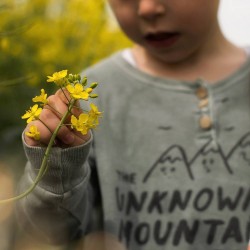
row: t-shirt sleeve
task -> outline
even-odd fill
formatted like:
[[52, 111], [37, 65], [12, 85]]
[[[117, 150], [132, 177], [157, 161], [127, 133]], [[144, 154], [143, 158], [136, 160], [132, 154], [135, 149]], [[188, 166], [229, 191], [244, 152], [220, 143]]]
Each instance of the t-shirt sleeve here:
[[[34, 190], [28, 195], [20, 200], [16, 204], [16, 209], [17, 219], [22, 228], [32, 233], [33, 236], [39, 237], [49, 242], [58, 243], [68, 242], [79, 237], [84, 234], [88, 227], [90, 215], [92, 208], [94, 192], [90, 184], [90, 167], [87, 161], [92, 142], [92, 137], [90, 141], [83, 145], [75, 147], [63, 149], [57, 147], [53, 148], [49, 156], [47, 171]], [[33, 183], [39, 170], [46, 148], [38, 147], [29, 147], [23, 140], [25, 153], [28, 159], [24, 173], [18, 185], [18, 194], [25, 192]]]

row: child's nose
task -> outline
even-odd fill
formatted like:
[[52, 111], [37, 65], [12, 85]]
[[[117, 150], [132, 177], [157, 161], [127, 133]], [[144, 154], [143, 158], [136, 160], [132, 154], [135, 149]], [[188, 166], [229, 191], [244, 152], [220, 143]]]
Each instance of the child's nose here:
[[139, 0], [138, 13], [139, 16], [144, 18], [147, 19], [154, 19], [154, 18], [159, 16], [165, 13], [165, 6], [163, 2], [161, 2], [165, 0]]

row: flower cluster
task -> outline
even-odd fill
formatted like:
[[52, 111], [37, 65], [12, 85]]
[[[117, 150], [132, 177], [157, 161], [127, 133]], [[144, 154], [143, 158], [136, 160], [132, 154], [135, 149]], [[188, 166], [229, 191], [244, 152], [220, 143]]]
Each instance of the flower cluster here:
[[[81, 76], [77, 74], [76, 75], [68, 74], [68, 70], [61, 70], [63, 71], [55, 72], [52, 76], [48, 76], [47, 83], [55, 83], [63, 91], [66, 97], [66, 90], [69, 94], [70, 98], [68, 101], [69, 104], [74, 104], [69, 108], [68, 113], [70, 114], [75, 102], [80, 99], [87, 101], [91, 98], [97, 98], [99, 95], [91, 93], [99, 85], [95, 82], [91, 83], [88, 87], [88, 82], [86, 77], [81, 78]], [[90, 129], [95, 129], [99, 124], [99, 119], [103, 113], [98, 110], [98, 108], [94, 103], [90, 103], [90, 110], [83, 113], [78, 117], [71, 115], [71, 128], [82, 133], [83, 135], [87, 134]], [[51, 106], [48, 100], [48, 96], [44, 89], [41, 89], [41, 94], [33, 98], [32, 100], [35, 104], [22, 116], [22, 119], [27, 119], [27, 124], [35, 120], [39, 120], [42, 122], [39, 117], [45, 105]], [[40, 140], [40, 133], [36, 126], [32, 125], [26, 133], [26, 135], [36, 140]]]
[[[84, 135], [91, 129], [95, 129], [99, 124], [99, 118], [101, 117], [102, 113], [95, 104], [91, 103], [89, 111], [82, 111], [78, 118], [72, 114], [72, 108], [79, 108], [75, 103], [80, 99], [87, 101], [91, 98], [99, 97], [91, 92], [99, 85], [95, 81], [88, 86], [87, 78], [85, 77], [82, 79], [80, 75], [68, 74], [68, 70], [61, 70], [63, 71], [55, 72], [52, 76], [48, 76], [47, 82], [51, 83], [52, 82], [58, 86], [64, 94], [68, 102], [68, 110], [63, 114], [61, 114], [61, 119], [55, 130], [51, 131], [52, 135], [45, 151], [43, 159], [37, 175], [31, 186], [24, 192], [14, 197], [3, 200], [0, 199], [0, 204], [4, 204], [22, 199], [32, 192], [43, 177], [49, 167], [48, 162], [49, 157], [52, 147], [54, 144], [58, 133], [62, 126], [69, 126]], [[44, 107], [49, 107], [57, 112], [50, 103], [48, 96], [44, 89], [41, 89], [41, 94], [33, 98], [32, 100], [35, 104], [22, 116], [22, 119], [27, 119], [27, 123], [30, 123], [31, 121], [38, 120], [47, 126], [39, 117]], [[40, 133], [35, 125], [31, 125], [28, 131], [25, 132], [27, 136], [39, 141], [40, 139]], [[71, 114], [70, 124], [66, 124], [66, 122]]]

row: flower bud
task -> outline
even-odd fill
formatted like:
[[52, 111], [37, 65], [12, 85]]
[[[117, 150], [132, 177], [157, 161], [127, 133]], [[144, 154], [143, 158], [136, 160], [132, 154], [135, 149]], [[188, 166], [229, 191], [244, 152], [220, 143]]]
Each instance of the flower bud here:
[[92, 98], [97, 98], [98, 96], [98, 94], [90, 94], [89, 97]]
[[76, 79], [76, 80], [80, 82], [81, 78], [82, 77], [78, 74], [75, 75]]
[[82, 79], [82, 83], [80, 83], [84, 86], [88, 85], [87, 84], [87, 77], [85, 77]]
[[95, 88], [99, 85], [98, 84], [97, 82], [93, 82], [92, 84], [91, 82], [90, 88], [94, 89]]
[[73, 84], [74, 80], [73, 74], [69, 74], [68, 79], [71, 84], [72, 82]]

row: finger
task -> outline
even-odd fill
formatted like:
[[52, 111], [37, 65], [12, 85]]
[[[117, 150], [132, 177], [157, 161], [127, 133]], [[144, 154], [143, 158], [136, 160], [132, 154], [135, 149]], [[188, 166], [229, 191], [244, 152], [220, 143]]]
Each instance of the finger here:
[[[44, 109], [40, 116], [40, 118], [41, 122], [45, 124], [47, 129], [47, 134], [46, 132], [44, 136], [41, 136], [41, 142], [47, 144], [48, 144], [52, 135], [59, 125], [61, 121], [61, 118], [55, 115], [54, 112], [48, 109]], [[74, 144], [75, 136], [73, 132], [66, 126], [62, 124], [62, 125], [57, 132], [57, 137], [56, 135], [57, 140], [58, 142], [58, 140], [64, 144], [68, 145], [72, 145]], [[48, 134], [50, 131], [50, 135]]]
[[[55, 102], [56, 105], [55, 105], [52, 103], [53, 106], [59, 105], [58, 97], [61, 102], [60, 106], [63, 102], [66, 106], [67, 109], [68, 105], [69, 101], [70, 103], [70, 97], [68, 91], [62, 91], [61, 89], [57, 91], [55, 95], [51, 101]], [[78, 118], [81, 113], [83, 113], [83, 112], [80, 106], [79, 100], [75, 100], [74, 106], [71, 108], [70, 113], [70, 114], [66, 119], [65, 123], [70, 123], [71, 115], [73, 115]], [[65, 111], [65, 107], [64, 105], [64, 109]]]
[[60, 89], [56, 91], [55, 96], [56, 96], [62, 100], [66, 105], [68, 105], [71, 99], [69, 92], [68, 93], [67, 89], [63, 88], [64, 89]]
[[[68, 105], [71, 99], [69, 92], [65, 89], [59, 89], [55, 94], [55, 96], [59, 97], [63, 103], [64, 102], [67, 106]], [[79, 100], [76, 100], [74, 106], [71, 111], [71, 113], [75, 115], [77, 118], [82, 112], [82, 110], [80, 106]]]
[[[29, 123], [26, 127], [24, 131], [24, 139], [27, 145], [28, 144], [30, 146], [40, 146], [41, 144], [45, 144], [45, 146], [50, 139], [52, 134], [49, 130], [44, 124], [37, 120]], [[25, 133], [28, 132], [29, 132], [31, 126], [36, 126], [38, 131], [39, 131], [40, 135], [40, 139], [38, 140], [33, 139], [35, 138], [30, 137]]]
[[43, 109], [40, 115], [40, 119], [29, 123], [26, 128], [25, 131], [25, 132], [29, 131], [31, 126], [33, 125], [36, 126], [40, 134], [40, 138], [39, 142], [32, 138], [31, 138], [25, 134], [25, 140], [27, 144], [31, 146], [35, 146], [41, 144], [48, 145], [53, 133], [60, 122], [60, 118], [57, 117], [51, 110], [47, 109]]
[[66, 103], [57, 95], [51, 95], [48, 99], [48, 105], [45, 106], [44, 109], [47, 109], [53, 112], [58, 118], [62, 118], [65, 113], [66, 112], [68, 111], [68, 107]]
[[76, 146], [84, 144], [89, 141], [91, 137], [91, 133], [89, 132], [85, 135], [81, 134], [80, 132], [74, 131], [75, 138], [74, 143], [69, 146]]

